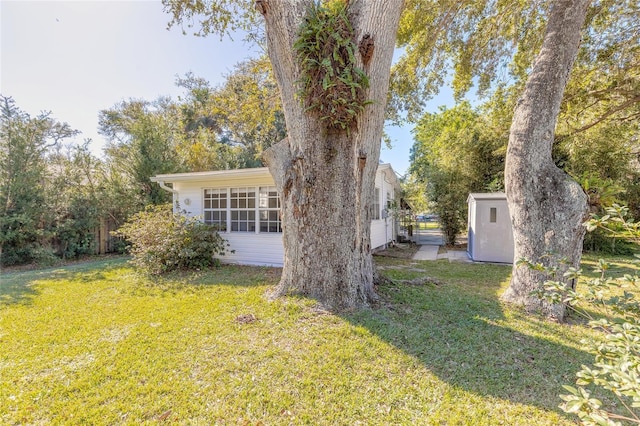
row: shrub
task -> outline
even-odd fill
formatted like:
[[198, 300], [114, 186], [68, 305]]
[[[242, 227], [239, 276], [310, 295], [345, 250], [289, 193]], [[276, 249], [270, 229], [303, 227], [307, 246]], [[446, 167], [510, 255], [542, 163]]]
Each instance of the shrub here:
[[58, 250], [58, 255], [64, 259], [71, 258], [77, 258], [83, 255], [89, 255], [94, 253], [94, 247], [96, 243], [93, 232], [94, 228], [98, 226], [100, 222], [98, 214], [98, 210], [91, 199], [78, 197], [69, 201], [62, 211], [58, 212], [59, 216], [52, 230]]
[[41, 267], [48, 267], [56, 265], [60, 262], [60, 258], [56, 256], [54, 250], [48, 247], [42, 246], [38, 246], [33, 249], [31, 253], [32, 258], [32, 262]]
[[441, 228], [444, 235], [445, 243], [454, 247], [457, 237], [463, 229], [463, 214], [459, 208], [459, 198], [458, 194], [443, 194], [435, 205], [433, 210], [438, 214]]
[[171, 205], [149, 206], [143, 211], [136, 214], [113, 234], [125, 238], [131, 245], [129, 250], [133, 257], [131, 261], [138, 269], [147, 274], [156, 275], [179, 269], [200, 269], [219, 265], [219, 259], [214, 256], [224, 256], [228, 244], [218, 233], [215, 227], [201, 222], [196, 218], [173, 212]]
[[[600, 332], [597, 337], [581, 342], [584, 348], [596, 356], [593, 366], [583, 366], [577, 374], [576, 387], [563, 386], [570, 393], [560, 396], [565, 402], [560, 406], [565, 412], [576, 414], [585, 425], [621, 425], [620, 421], [640, 425], [640, 301], [636, 298], [640, 277], [637, 273], [616, 277], [612, 276], [609, 263], [601, 259], [595, 270], [599, 276], [586, 280], [586, 289], [578, 292], [562, 281], [547, 281], [540, 290], [534, 292], [537, 296], [553, 303], [564, 303], [573, 311], [589, 320], [589, 325]], [[636, 242], [640, 241], [640, 223], [627, 219], [628, 209], [615, 204], [606, 210], [608, 214], [600, 218], [595, 217], [584, 224], [590, 232], [597, 229], [610, 232], [618, 237]], [[617, 397], [623, 409], [623, 413], [616, 412], [610, 407], [603, 406], [601, 401], [593, 397], [589, 386], [610, 390]], [[578, 280], [583, 277], [582, 271], [571, 268], [564, 274], [566, 278]], [[529, 263], [529, 267], [541, 267]], [[634, 269], [635, 265], [624, 265]]]
[[592, 232], [589, 232], [585, 237], [583, 245], [585, 251], [610, 255], [632, 255], [635, 253], [637, 246], [632, 242], [620, 237], [614, 232], [612, 233], [615, 229], [608, 230], [596, 229]]

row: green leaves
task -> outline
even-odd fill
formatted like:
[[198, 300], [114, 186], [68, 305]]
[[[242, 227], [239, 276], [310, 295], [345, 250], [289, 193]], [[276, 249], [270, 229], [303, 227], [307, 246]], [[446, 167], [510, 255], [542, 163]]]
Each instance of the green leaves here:
[[178, 269], [198, 269], [219, 265], [219, 260], [213, 256], [224, 256], [228, 244], [218, 233], [215, 227], [202, 223], [197, 219], [173, 212], [169, 204], [159, 206], [148, 206], [146, 210], [136, 214], [116, 232], [116, 235], [126, 238], [131, 244], [130, 250], [133, 257], [131, 261], [140, 271], [150, 275], [158, 275]]
[[197, 84], [196, 88], [191, 88], [194, 78], [190, 75], [179, 83], [190, 91], [179, 106], [181, 118], [188, 132], [177, 132], [176, 149], [185, 169], [191, 171], [200, 171], [230, 168], [258, 167], [262, 165], [260, 158], [263, 151], [286, 136], [286, 132], [280, 98], [277, 85], [271, 71], [271, 64], [266, 56], [238, 63], [226, 77], [225, 83], [217, 87], [210, 87], [208, 82], [195, 80]]
[[[576, 374], [576, 387], [563, 386], [570, 394], [560, 395], [564, 402], [560, 407], [565, 411], [577, 415], [585, 425], [619, 425], [618, 419], [640, 424], [640, 413], [635, 409], [640, 408], [640, 303], [636, 298], [640, 285], [640, 277], [636, 274], [626, 274], [620, 277], [612, 276], [612, 264], [600, 259], [594, 269], [595, 278], [585, 278], [581, 270], [569, 269], [563, 277], [579, 281], [585, 287], [578, 292], [560, 281], [547, 281], [533, 294], [552, 303], [566, 303], [577, 313], [589, 319], [589, 326], [598, 332], [595, 337], [581, 341], [583, 348], [596, 356], [592, 366], [583, 366]], [[602, 217], [594, 217], [584, 225], [590, 230], [604, 229], [615, 235], [622, 235], [636, 241], [640, 238], [639, 222], [633, 222], [627, 218], [628, 208], [614, 205], [606, 209], [607, 214]], [[621, 402], [626, 414], [622, 415], [612, 407], [603, 407], [601, 401], [591, 397], [585, 386], [594, 386], [613, 392]], [[538, 265], [526, 259], [517, 263], [539, 270]]]
[[485, 191], [491, 184], [493, 190], [499, 190], [502, 185], [504, 160], [498, 149], [505, 143], [487, 132], [489, 125], [486, 119], [467, 102], [463, 102], [450, 109], [442, 109], [437, 113], [424, 115], [414, 131], [415, 139], [411, 154], [411, 172], [416, 180], [424, 185], [427, 195], [433, 206], [435, 212], [439, 214], [443, 228], [450, 244], [459, 230], [463, 228], [467, 210], [466, 200], [469, 192]]
[[223, 36], [240, 29], [248, 32], [247, 39], [257, 38], [256, 27], [261, 17], [255, 8], [255, 0], [162, 0], [163, 10], [172, 16], [167, 28], [180, 24], [183, 34], [187, 33], [185, 26], [197, 36], [205, 36], [212, 34]]
[[21, 263], [38, 260], [41, 242], [49, 237], [49, 228], [52, 216], [48, 201], [57, 195], [58, 187], [53, 192], [48, 190], [46, 184], [51, 173], [48, 163], [48, 158], [64, 139], [75, 136], [78, 132], [71, 129], [68, 124], [57, 122], [47, 112], [34, 117], [20, 110], [12, 98], [0, 95], [0, 249], [3, 265]]
[[307, 111], [317, 115], [328, 129], [349, 131], [355, 124], [358, 116], [370, 102], [364, 99], [364, 91], [370, 86], [365, 71], [355, 67], [355, 52], [357, 48], [353, 40], [355, 35], [348, 16], [347, 1], [335, 0], [324, 4], [315, 4], [309, 9], [307, 17], [299, 30], [299, 34], [294, 46], [298, 63], [301, 69], [300, 74], [298, 96], [303, 101]]

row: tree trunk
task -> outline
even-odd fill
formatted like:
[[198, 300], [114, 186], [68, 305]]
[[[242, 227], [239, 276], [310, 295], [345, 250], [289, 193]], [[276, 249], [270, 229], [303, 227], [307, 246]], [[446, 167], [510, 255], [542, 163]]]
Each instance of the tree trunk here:
[[557, 118], [567, 80], [577, 53], [589, 0], [560, 0], [553, 3], [541, 50], [534, 64], [523, 94], [516, 107], [510, 133], [505, 170], [505, 185], [512, 223], [515, 244], [514, 265], [510, 285], [502, 297], [506, 301], [524, 305], [528, 311], [541, 311], [547, 316], [562, 320], [565, 314], [565, 306], [546, 303], [529, 293], [541, 286], [545, 280], [553, 279], [546, 274], [523, 267], [517, 267], [516, 262], [521, 258], [559, 268], [555, 279], [563, 280], [562, 273], [572, 266], [577, 267], [580, 261], [584, 234], [583, 222], [587, 212], [587, 197], [580, 185], [555, 166], [551, 156]]
[[328, 309], [341, 309], [365, 306], [375, 298], [373, 283], [374, 274], [370, 243], [370, 207], [373, 201], [375, 175], [378, 166], [389, 78], [396, 33], [403, 2], [399, 0], [350, 0], [349, 17], [355, 31], [356, 44], [368, 33], [374, 41], [373, 55], [364, 61], [362, 56], [356, 51], [356, 65], [366, 72], [371, 85], [366, 91], [366, 99], [372, 100], [358, 116], [356, 126], [349, 131], [327, 131], [317, 116], [305, 111], [305, 107], [295, 95], [300, 74], [293, 45], [312, 0], [263, 0], [257, 5], [265, 18], [269, 55], [282, 97], [288, 137], [265, 152], [263, 157], [269, 168], [281, 196], [283, 228], [284, 266], [281, 280], [273, 295], [298, 294], [315, 298]]

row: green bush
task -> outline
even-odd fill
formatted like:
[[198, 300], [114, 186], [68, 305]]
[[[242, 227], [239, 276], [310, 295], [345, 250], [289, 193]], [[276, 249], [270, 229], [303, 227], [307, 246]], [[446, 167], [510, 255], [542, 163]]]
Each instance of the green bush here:
[[99, 216], [99, 212], [95, 202], [88, 197], [73, 197], [58, 213], [58, 217], [51, 231], [54, 236], [54, 240], [57, 244], [58, 252], [57, 254], [64, 259], [73, 258], [77, 258], [84, 255], [90, 255], [94, 253], [95, 242], [93, 231], [100, 223]]
[[434, 210], [438, 215], [440, 219], [440, 226], [444, 235], [445, 243], [452, 246], [455, 245], [457, 237], [463, 229], [464, 223], [464, 214], [459, 208], [461, 204], [460, 201], [461, 197], [455, 193], [451, 193], [447, 194], [443, 194], [434, 205]]
[[33, 249], [31, 253], [32, 258], [32, 262], [40, 267], [48, 267], [53, 266], [60, 263], [60, 258], [56, 256], [54, 250], [49, 247], [42, 246], [38, 246]]
[[[600, 332], [595, 338], [581, 341], [583, 348], [596, 356], [592, 366], [583, 366], [577, 374], [576, 386], [564, 386], [568, 393], [560, 396], [565, 402], [560, 406], [565, 412], [576, 414], [585, 425], [607, 425], [640, 424], [640, 300], [636, 298], [640, 284], [640, 275], [635, 273], [617, 277], [612, 276], [609, 263], [601, 259], [596, 269], [598, 277], [585, 280], [586, 288], [578, 292], [564, 282], [553, 280], [545, 282], [542, 288], [533, 293], [551, 303], [564, 303], [573, 311], [589, 320], [589, 325]], [[595, 217], [584, 225], [590, 231], [601, 230], [628, 241], [640, 242], [640, 223], [627, 219], [628, 209], [614, 204], [603, 217]], [[602, 402], [592, 396], [592, 387], [610, 390], [617, 397], [622, 410], [604, 406]], [[570, 280], [578, 280], [584, 277], [581, 270], [571, 268], [563, 275]], [[529, 267], [542, 268], [540, 264], [534, 265], [524, 260]], [[637, 265], [628, 264], [629, 269], [636, 270]]]
[[601, 229], [595, 229], [594, 231], [586, 234], [584, 240], [583, 247], [585, 251], [610, 255], [633, 255], [638, 247], [634, 243], [623, 238], [620, 238], [608, 231]]
[[125, 238], [131, 245], [129, 250], [133, 257], [131, 263], [142, 272], [152, 275], [157, 275], [180, 269], [201, 269], [219, 265], [219, 259], [215, 257], [226, 254], [228, 244], [218, 233], [215, 227], [201, 222], [196, 218], [191, 217], [178, 213], [173, 213], [171, 205], [149, 206], [146, 210], [136, 214], [118, 230], [114, 234]]

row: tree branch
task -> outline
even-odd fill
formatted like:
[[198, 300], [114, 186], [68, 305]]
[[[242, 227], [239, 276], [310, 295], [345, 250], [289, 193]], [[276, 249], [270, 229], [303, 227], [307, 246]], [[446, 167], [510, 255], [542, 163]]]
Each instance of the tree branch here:
[[274, 179], [278, 192], [286, 196], [291, 179], [293, 159], [290, 148], [289, 140], [288, 136], [279, 142], [273, 145], [263, 152], [262, 157]]
[[612, 109], [608, 111], [597, 119], [589, 124], [582, 127], [578, 129], [570, 134], [573, 135], [580, 133], [589, 129], [597, 125], [616, 113], [625, 109], [630, 106], [634, 105], [636, 103], [640, 103], [640, 95], [632, 98]]

